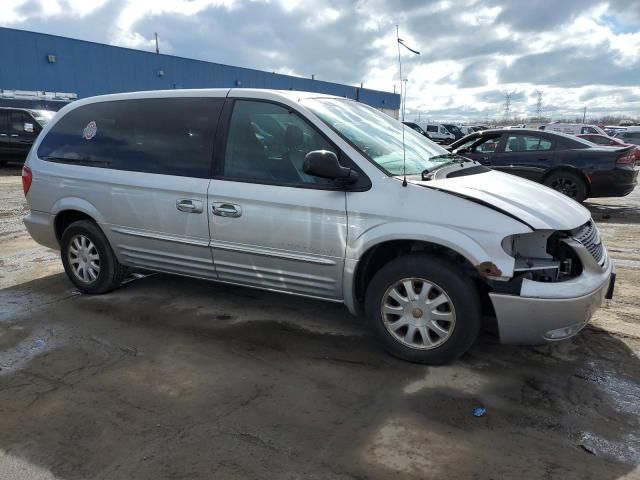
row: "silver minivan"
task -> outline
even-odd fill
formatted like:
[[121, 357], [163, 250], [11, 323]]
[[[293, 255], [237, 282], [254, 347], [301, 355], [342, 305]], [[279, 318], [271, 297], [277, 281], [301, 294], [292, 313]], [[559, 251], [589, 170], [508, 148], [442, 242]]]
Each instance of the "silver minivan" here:
[[532, 182], [495, 171], [445, 150], [387, 115], [353, 100], [310, 93], [244, 89], [205, 89], [129, 93], [82, 99], [63, 108], [45, 128], [32, 148], [23, 171], [24, 190], [31, 209], [24, 222], [35, 241], [59, 251], [69, 279], [84, 293], [101, 294], [117, 288], [128, 274], [137, 271], [157, 271], [306, 296], [345, 304], [351, 313], [365, 315], [376, 337], [390, 353], [407, 360], [432, 364], [449, 362], [470, 348], [483, 325], [493, 328], [503, 343], [533, 344], [567, 339], [582, 329], [605, 297], [613, 295], [614, 268], [587, 209], [563, 195]]

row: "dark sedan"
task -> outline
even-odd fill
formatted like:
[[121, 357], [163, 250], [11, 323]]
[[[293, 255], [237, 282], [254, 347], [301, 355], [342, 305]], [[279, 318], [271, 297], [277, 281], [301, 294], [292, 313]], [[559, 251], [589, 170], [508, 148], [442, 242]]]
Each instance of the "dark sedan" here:
[[473, 133], [451, 144], [448, 148], [453, 152], [477, 161], [491, 168], [523, 177], [546, 185], [578, 201], [591, 197], [625, 196], [635, 189], [639, 168], [635, 165], [634, 146], [611, 147], [599, 146], [574, 136], [559, 133], [525, 129], [497, 129]]

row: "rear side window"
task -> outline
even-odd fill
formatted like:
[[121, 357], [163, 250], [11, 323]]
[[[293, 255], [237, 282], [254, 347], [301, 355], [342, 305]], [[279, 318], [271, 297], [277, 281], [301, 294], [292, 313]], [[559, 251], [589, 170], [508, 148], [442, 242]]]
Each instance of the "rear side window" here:
[[549, 140], [539, 137], [524, 135], [509, 135], [505, 145], [505, 152], [520, 152], [546, 150], [551, 150], [552, 144]]
[[12, 132], [17, 133], [21, 133], [25, 132], [24, 125], [25, 127], [25, 123], [29, 123], [33, 124], [33, 119], [27, 114], [23, 112], [11, 112], [11, 128]]
[[152, 99], [121, 100], [97, 103], [80, 107], [70, 112], [57, 122], [39, 146], [38, 156], [45, 160], [122, 170], [191, 177], [208, 178], [210, 174], [214, 136], [224, 99], [218, 98], [158, 98]]
[[438, 132], [438, 128], [437, 126], [429, 125], [427, 127], [427, 132]]

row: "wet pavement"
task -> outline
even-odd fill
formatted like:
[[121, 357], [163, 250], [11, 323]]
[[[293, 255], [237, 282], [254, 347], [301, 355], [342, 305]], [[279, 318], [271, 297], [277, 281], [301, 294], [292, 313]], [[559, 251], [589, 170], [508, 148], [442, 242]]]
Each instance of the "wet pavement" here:
[[[56, 253], [34, 244], [23, 230], [12, 227], [24, 208], [19, 177], [0, 176], [0, 213], [0, 226], [0, 266], [0, 479], [232, 479], [239, 478], [316, 479], [461, 478], [640, 479], [640, 300], [637, 295], [640, 276], [640, 194], [590, 203], [611, 254], [619, 264], [616, 297], [597, 312], [592, 325], [572, 340], [549, 346], [527, 348], [500, 346], [493, 337], [483, 335], [467, 355], [450, 366], [432, 368], [398, 361], [382, 352], [360, 319], [353, 317], [341, 306], [295, 297], [159, 274], [137, 279], [107, 296], [80, 296], [64, 276]], [[478, 406], [487, 410], [481, 418], [473, 415]]]

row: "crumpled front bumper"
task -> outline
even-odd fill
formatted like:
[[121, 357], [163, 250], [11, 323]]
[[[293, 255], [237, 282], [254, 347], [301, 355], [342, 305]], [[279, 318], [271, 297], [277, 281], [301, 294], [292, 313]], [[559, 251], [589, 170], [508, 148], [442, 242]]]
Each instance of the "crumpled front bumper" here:
[[583, 245], [573, 240], [566, 241], [575, 250], [583, 265], [583, 272], [579, 277], [563, 282], [536, 282], [528, 279], [523, 281], [520, 295], [513, 295], [489, 293], [495, 311], [499, 332], [500, 342], [508, 344], [539, 344], [566, 339], [578, 333], [589, 321], [592, 315], [600, 306], [604, 298], [611, 295], [615, 278], [615, 267], [605, 250], [605, 259], [603, 265], [599, 265]]

